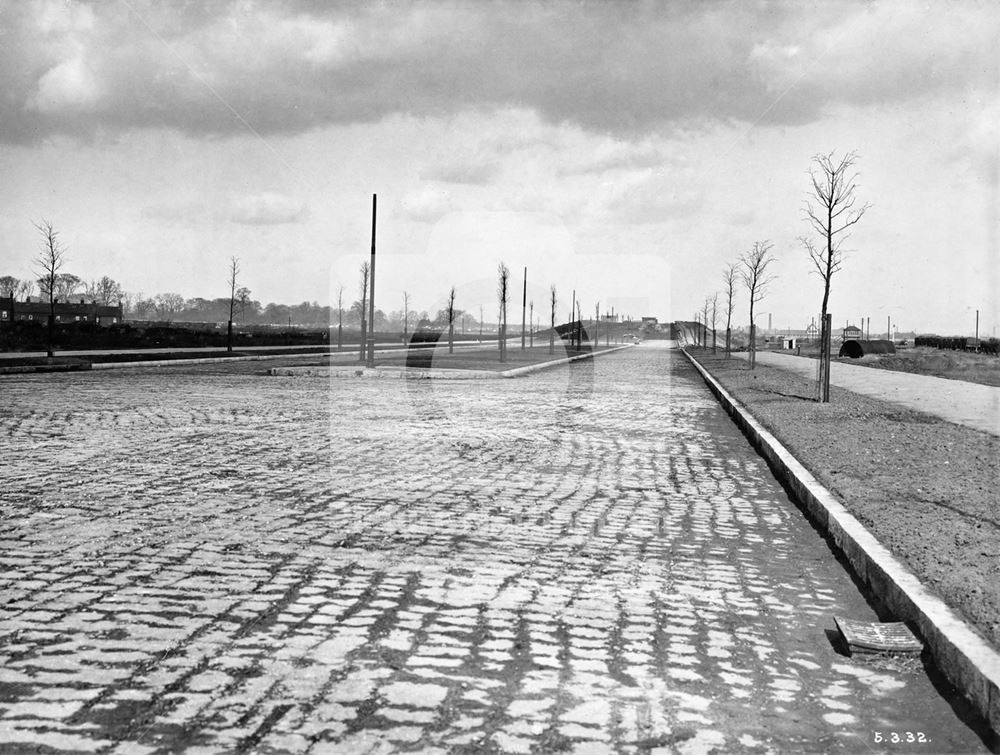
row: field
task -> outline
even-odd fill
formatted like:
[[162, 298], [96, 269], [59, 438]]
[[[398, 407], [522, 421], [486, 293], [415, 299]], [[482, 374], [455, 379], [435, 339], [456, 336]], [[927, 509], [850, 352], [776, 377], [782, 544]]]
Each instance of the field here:
[[849, 359], [842, 360], [852, 363], [875, 368], [920, 374], [993, 386], [1000, 386], [1000, 360], [995, 356], [970, 352], [943, 350], [927, 347], [919, 347], [899, 350], [895, 355], [872, 355], [853, 360]]

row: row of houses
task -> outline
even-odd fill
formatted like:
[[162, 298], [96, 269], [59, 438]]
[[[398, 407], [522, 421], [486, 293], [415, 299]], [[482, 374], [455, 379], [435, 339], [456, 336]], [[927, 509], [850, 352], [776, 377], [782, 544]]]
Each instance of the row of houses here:
[[[59, 324], [72, 323], [92, 323], [104, 327], [123, 322], [123, 310], [121, 302], [116, 306], [100, 304], [95, 301], [88, 302], [82, 297], [79, 301], [56, 301], [54, 305], [55, 322]], [[16, 322], [36, 321], [46, 324], [51, 310], [50, 303], [44, 300], [32, 301], [31, 296], [23, 301], [15, 301], [14, 296], [0, 297], [0, 327], [9, 326]]]

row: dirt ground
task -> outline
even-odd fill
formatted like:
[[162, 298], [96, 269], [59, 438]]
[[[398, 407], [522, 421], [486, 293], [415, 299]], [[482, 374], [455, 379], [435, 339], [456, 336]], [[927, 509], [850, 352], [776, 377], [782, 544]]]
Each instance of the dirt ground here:
[[995, 386], [1000, 386], [1000, 359], [992, 355], [939, 349], [928, 347], [920, 347], [904, 350], [898, 350], [896, 354], [876, 355], [865, 356], [859, 359], [844, 359], [840, 361], [877, 368], [928, 375]]
[[726, 360], [721, 352], [715, 357], [710, 350], [691, 349], [691, 353], [829, 489], [872, 533], [951, 606], [962, 614], [995, 645], [1000, 646], [1000, 515], [996, 507], [1000, 467], [1000, 440], [995, 436], [833, 387], [829, 405], [813, 401], [814, 383], [781, 370], [761, 365], [751, 372], [743, 359]]

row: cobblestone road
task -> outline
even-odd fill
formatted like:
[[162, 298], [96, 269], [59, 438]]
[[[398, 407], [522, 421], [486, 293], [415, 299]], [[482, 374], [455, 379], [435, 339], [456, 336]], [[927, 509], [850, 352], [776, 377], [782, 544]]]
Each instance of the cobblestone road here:
[[[853, 583], [677, 353], [642, 348], [517, 380], [478, 382], [335, 380], [265, 377], [259, 364], [24, 376], [0, 381], [3, 482], [0, 505], [0, 749], [124, 753], [483, 751], [657, 752], [880, 751], [875, 732], [904, 739], [890, 751], [978, 751], [983, 743], [940, 696], [919, 663], [873, 663], [838, 655], [831, 646], [832, 614], [875, 618]], [[908, 734], [930, 741], [905, 745]]]

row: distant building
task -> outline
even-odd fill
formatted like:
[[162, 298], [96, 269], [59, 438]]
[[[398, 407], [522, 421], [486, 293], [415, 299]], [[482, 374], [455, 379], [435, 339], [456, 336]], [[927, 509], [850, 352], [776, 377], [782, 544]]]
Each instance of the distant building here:
[[842, 329], [842, 339], [846, 341], [852, 339], [858, 340], [862, 338], [862, 329], [856, 326], [848, 324]]
[[[54, 306], [55, 322], [60, 324], [90, 322], [103, 327], [121, 323], [123, 319], [121, 303], [116, 306], [102, 305], [94, 301], [88, 302], [82, 298], [78, 302], [56, 301]], [[34, 301], [29, 297], [24, 301], [15, 301], [13, 296], [0, 297], [0, 327], [9, 326], [13, 322], [31, 321], [47, 323], [50, 312], [50, 303], [44, 300]]]

